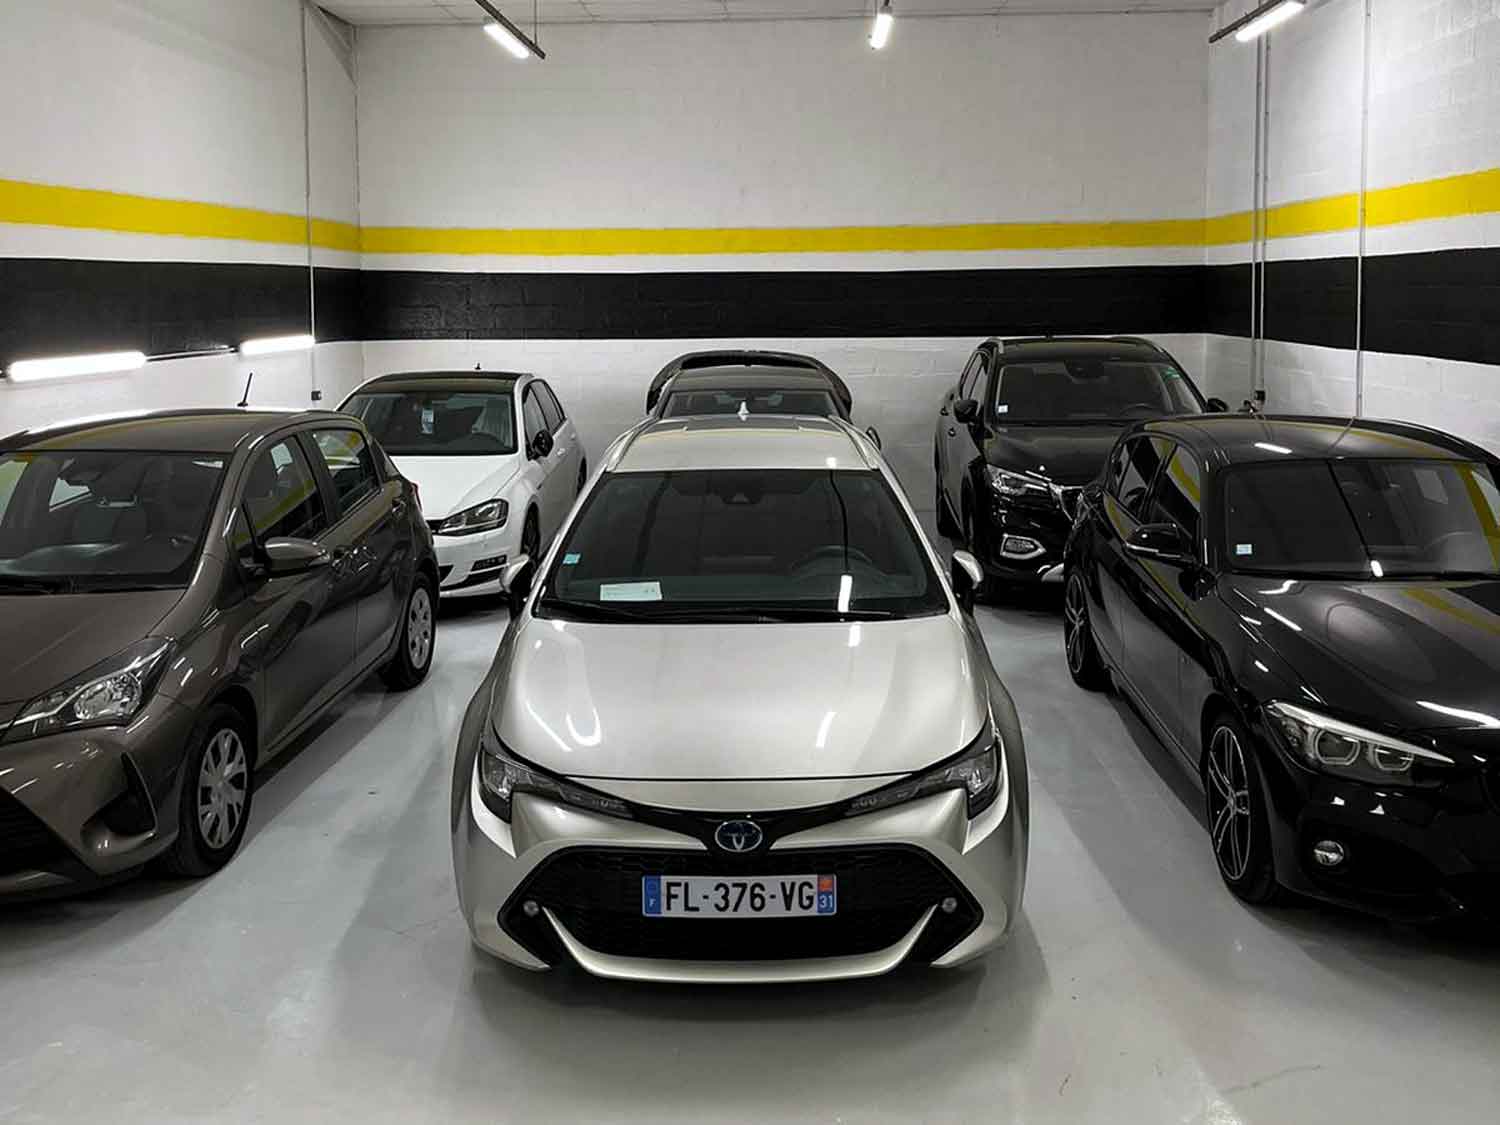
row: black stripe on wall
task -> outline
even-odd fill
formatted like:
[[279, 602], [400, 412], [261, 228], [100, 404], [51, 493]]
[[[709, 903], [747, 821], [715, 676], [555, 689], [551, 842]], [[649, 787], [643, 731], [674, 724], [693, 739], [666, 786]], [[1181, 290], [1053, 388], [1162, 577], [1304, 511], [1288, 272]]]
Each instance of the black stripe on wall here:
[[1365, 259], [1366, 317], [1363, 343], [1367, 350], [1500, 365], [1500, 247], [1372, 257]]
[[371, 270], [362, 275], [364, 339], [669, 338], [979, 336], [993, 334], [1201, 332], [1204, 302], [1200, 266], [972, 270], [501, 274]]
[[[1265, 265], [1265, 335], [1272, 340], [1337, 348], [1354, 348], [1356, 340], [1357, 263], [1353, 258], [1271, 261]], [[1252, 331], [1252, 267], [1245, 263], [1205, 267], [1205, 331], [1222, 335], [1249, 336]]]
[[[157, 355], [234, 346], [249, 338], [308, 331], [309, 290], [306, 266], [161, 262], [124, 262], [58, 259], [0, 259], [0, 368], [20, 358], [131, 349]], [[318, 269], [316, 275], [319, 340], [358, 339], [360, 300], [359, 270]]]

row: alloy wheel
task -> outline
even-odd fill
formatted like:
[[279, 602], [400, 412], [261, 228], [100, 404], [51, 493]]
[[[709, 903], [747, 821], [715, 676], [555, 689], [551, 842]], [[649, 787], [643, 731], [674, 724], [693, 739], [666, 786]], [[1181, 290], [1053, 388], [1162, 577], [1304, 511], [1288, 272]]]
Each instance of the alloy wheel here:
[[234, 729], [222, 728], [210, 741], [204, 753], [198, 777], [198, 816], [200, 832], [210, 848], [222, 849], [233, 840], [243, 818], [248, 790], [248, 761], [243, 741]]
[[417, 584], [414, 589], [408, 606], [407, 623], [407, 637], [408, 655], [413, 668], [419, 669], [424, 668], [432, 652], [433, 629], [433, 617], [431, 597], [425, 585]]
[[1070, 579], [1067, 586], [1064, 606], [1065, 646], [1069, 669], [1076, 675], [1081, 674], [1084, 668], [1087, 621], [1087, 611], [1086, 596], [1081, 579], [1075, 573]]
[[1236, 882], [1244, 878], [1250, 861], [1253, 825], [1247, 765], [1238, 735], [1229, 726], [1220, 726], [1213, 733], [1207, 758], [1208, 804], [1212, 841], [1216, 857], [1227, 879]]

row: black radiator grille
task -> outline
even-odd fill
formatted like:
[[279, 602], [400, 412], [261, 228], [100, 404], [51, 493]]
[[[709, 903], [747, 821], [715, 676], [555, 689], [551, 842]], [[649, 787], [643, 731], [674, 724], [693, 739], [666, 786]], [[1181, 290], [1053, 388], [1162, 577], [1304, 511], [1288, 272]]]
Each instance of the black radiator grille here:
[[[931, 855], [911, 846], [777, 850], [746, 859], [708, 852], [619, 849], [569, 849], [546, 860], [513, 895], [499, 916], [502, 927], [540, 958], [553, 964], [565, 958], [545, 917], [527, 918], [521, 906], [529, 898], [550, 909], [574, 937], [596, 953], [673, 960], [750, 961], [836, 957], [871, 953], [891, 946], [905, 935], [927, 909], [952, 896], [959, 906], [952, 914], [935, 913], [911, 959], [932, 961], [978, 925], [982, 911], [965, 889]], [[833, 874], [837, 879], [838, 913], [827, 917], [709, 920], [642, 916], [642, 878], [647, 875], [719, 875], [728, 876]]]
[[0, 876], [24, 871], [48, 869], [72, 858], [71, 854], [52, 832], [19, 801], [7, 793], [0, 791]]

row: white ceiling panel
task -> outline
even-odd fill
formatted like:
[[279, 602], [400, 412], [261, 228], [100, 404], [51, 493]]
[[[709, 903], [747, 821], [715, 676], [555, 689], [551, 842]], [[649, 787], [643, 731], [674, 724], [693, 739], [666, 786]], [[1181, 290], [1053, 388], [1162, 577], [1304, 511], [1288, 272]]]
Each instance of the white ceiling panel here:
[[[554, 23], [800, 18], [834, 18], [864, 15], [874, 11], [874, 0], [539, 0], [541, 22]], [[1053, 12], [1208, 11], [1214, 7], [1214, 0], [892, 0], [897, 16], [931, 16]], [[487, 16], [474, 0], [322, 0], [324, 9], [356, 25], [479, 23]], [[496, 0], [496, 6], [520, 26], [529, 26], [532, 16], [532, 0]]]

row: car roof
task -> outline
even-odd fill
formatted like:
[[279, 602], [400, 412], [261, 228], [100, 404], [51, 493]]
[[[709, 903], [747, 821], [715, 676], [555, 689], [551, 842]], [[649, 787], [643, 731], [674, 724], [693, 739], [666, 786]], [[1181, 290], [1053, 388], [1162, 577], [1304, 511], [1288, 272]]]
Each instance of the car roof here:
[[1290, 415], [1209, 414], [1153, 421], [1141, 425], [1140, 430], [1170, 435], [1206, 454], [1215, 452], [1224, 463], [1232, 464], [1300, 459], [1400, 459], [1443, 460], [1460, 459], [1493, 460], [1484, 450], [1451, 434], [1414, 424], [1383, 420]]
[[871, 469], [877, 467], [860, 436], [841, 421], [821, 417], [760, 414], [741, 419], [737, 414], [662, 420], [644, 424], [624, 441], [607, 468], [611, 472], [654, 472], [705, 469]]
[[821, 370], [825, 366], [813, 357], [798, 353], [769, 350], [726, 348], [689, 353], [676, 357], [667, 367], [677, 372], [700, 370], [707, 367], [744, 366], [775, 367], [784, 369]]
[[79, 420], [19, 431], [0, 441], [0, 449], [181, 452], [230, 453], [244, 443], [281, 428], [291, 422], [323, 421], [348, 426], [352, 420], [346, 415], [325, 411], [220, 408], [216, 409], [145, 412]]
[[668, 393], [720, 389], [781, 389], [812, 390], [832, 393], [828, 379], [814, 369], [767, 367], [759, 365], [741, 366], [718, 366], [694, 369], [680, 373], [667, 386]]
[[1002, 362], [1042, 362], [1051, 360], [1088, 359], [1096, 360], [1117, 359], [1144, 361], [1148, 360], [1173, 362], [1169, 354], [1152, 342], [1138, 337], [1040, 337], [1040, 338], [994, 339], [988, 342], [999, 346]]
[[425, 391], [484, 391], [492, 393], [510, 390], [519, 381], [530, 377], [529, 373], [460, 371], [425, 371], [389, 373], [367, 381], [359, 386], [354, 393], [373, 391], [396, 392]]

